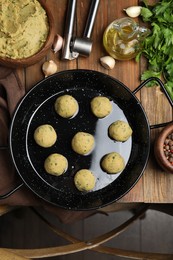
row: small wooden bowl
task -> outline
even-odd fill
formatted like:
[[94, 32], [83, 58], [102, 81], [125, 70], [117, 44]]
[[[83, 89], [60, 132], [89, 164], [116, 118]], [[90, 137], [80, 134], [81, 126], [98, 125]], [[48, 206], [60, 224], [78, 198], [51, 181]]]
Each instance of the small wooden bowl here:
[[51, 47], [52, 46], [55, 34], [54, 21], [52, 14], [48, 6], [48, 1], [46, 2], [42, 0], [39, 0], [40, 3], [46, 12], [48, 18], [49, 24], [49, 33], [46, 41], [44, 45], [40, 50], [40, 51], [33, 55], [27, 58], [19, 59], [13, 59], [2, 57], [0, 57], [0, 64], [7, 67], [13, 68], [22, 67], [26, 67], [34, 64], [41, 60], [47, 53]]
[[155, 141], [154, 148], [154, 154], [157, 161], [161, 168], [165, 171], [169, 173], [173, 173], [173, 165], [167, 158], [164, 152], [165, 141], [168, 136], [173, 133], [173, 123], [172, 123], [168, 125], [167, 125], [160, 133], [156, 139]]

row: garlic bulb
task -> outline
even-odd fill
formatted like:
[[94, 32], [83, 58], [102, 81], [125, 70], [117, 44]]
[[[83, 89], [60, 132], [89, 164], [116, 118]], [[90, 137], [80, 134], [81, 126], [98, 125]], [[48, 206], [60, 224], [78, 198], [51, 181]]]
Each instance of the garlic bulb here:
[[127, 9], [123, 9], [126, 13], [128, 16], [133, 18], [138, 17], [141, 13], [141, 11], [142, 7], [140, 6], [133, 6], [129, 7]]
[[54, 42], [53, 43], [52, 48], [54, 52], [55, 53], [59, 51], [62, 47], [63, 43], [63, 38], [58, 34], [56, 34], [54, 38]]
[[49, 61], [44, 62], [42, 66], [42, 70], [45, 76], [46, 77], [53, 74], [57, 72], [57, 65], [53, 60], [49, 60]]
[[103, 67], [107, 69], [113, 69], [115, 65], [115, 59], [113, 57], [109, 56], [105, 56], [100, 58], [100, 62]]

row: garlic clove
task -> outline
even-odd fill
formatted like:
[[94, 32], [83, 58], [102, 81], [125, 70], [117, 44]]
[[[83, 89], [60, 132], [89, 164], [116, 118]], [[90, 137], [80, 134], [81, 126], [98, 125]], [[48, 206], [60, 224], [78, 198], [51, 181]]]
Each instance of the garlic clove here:
[[42, 66], [42, 70], [45, 76], [46, 77], [51, 75], [57, 72], [57, 65], [53, 60], [49, 60], [49, 61], [44, 62]]
[[107, 69], [113, 69], [115, 65], [115, 59], [113, 57], [109, 56], [105, 56], [100, 58], [100, 62], [103, 67]]
[[126, 13], [128, 16], [133, 18], [138, 17], [141, 13], [141, 11], [142, 7], [140, 6], [133, 6], [129, 7], [127, 9], [123, 9]]
[[63, 43], [63, 38], [58, 34], [56, 34], [54, 38], [54, 42], [53, 43], [52, 48], [54, 52], [55, 53], [59, 51], [62, 47]]

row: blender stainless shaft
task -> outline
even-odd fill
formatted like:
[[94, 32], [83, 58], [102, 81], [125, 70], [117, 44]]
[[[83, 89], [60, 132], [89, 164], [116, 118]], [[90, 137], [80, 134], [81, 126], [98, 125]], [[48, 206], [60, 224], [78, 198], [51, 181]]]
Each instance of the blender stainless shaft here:
[[94, 24], [95, 19], [97, 12], [97, 11], [99, 4], [100, 0], [92, 0], [90, 8], [89, 13], [86, 24], [83, 35], [84, 38], [90, 38], [92, 33], [92, 31]]
[[66, 19], [65, 28], [64, 39], [62, 51], [62, 59], [66, 59], [71, 60], [77, 58], [79, 54], [77, 52], [76, 54], [72, 52], [71, 51], [71, 41], [73, 34], [74, 21], [76, 10], [76, 0], [69, 0], [68, 2], [68, 6], [67, 10]]
[[100, 0], [92, 0], [86, 24], [82, 38], [76, 37], [73, 36], [74, 19], [76, 6], [76, 0], [69, 0], [67, 13], [66, 24], [66, 28], [64, 38], [64, 44], [62, 54], [62, 59], [67, 59], [71, 60], [77, 58], [79, 54], [85, 56], [89, 56], [90, 53], [92, 49], [92, 41], [90, 38], [94, 24], [95, 18], [96, 16], [99, 3]]

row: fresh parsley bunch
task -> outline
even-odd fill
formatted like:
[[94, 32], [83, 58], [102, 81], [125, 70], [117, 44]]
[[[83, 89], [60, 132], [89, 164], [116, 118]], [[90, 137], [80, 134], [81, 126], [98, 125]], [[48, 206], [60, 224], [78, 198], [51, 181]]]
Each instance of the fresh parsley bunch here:
[[[173, 0], [163, 0], [158, 2], [153, 6], [148, 6], [145, 0], [144, 2], [146, 7], [142, 7], [141, 14], [142, 18], [144, 22], [149, 22], [151, 25], [151, 34], [145, 38], [143, 43], [143, 47], [141, 51], [135, 59], [139, 60], [142, 54], [147, 58], [148, 62], [148, 67], [146, 71], [142, 75], [142, 81], [150, 77], [159, 77], [163, 76], [165, 80], [165, 86], [172, 100], [173, 100]], [[151, 86], [156, 83], [151, 83], [150, 86]]]

